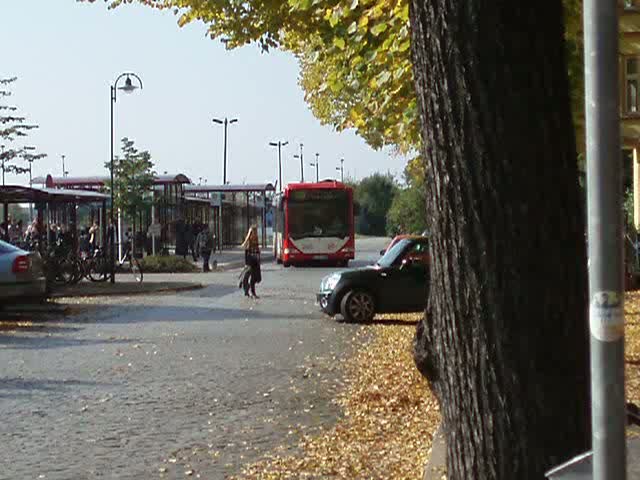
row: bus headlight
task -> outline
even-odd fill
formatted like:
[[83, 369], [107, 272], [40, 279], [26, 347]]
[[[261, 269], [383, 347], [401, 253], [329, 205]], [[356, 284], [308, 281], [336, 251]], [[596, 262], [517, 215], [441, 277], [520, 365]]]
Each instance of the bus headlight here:
[[290, 253], [290, 249], [289, 248], [285, 248], [284, 250], [284, 254], [287, 255], [291, 254]]
[[333, 291], [340, 280], [341, 276], [339, 273], [335, 273], [325, 277], [325, 278], [322, 283], [322, 287], [321, 290], [324, 291]]

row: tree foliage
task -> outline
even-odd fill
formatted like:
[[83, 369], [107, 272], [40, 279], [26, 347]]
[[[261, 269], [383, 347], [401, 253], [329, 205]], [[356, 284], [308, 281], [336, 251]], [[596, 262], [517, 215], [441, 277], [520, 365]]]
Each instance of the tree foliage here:
[[358, 216], [357, 229], [358, 233], [369, 235], [386, 235], [386, 222], [387, 214], [395, 196], [398, 188], [394, 179], [390, 174], [384, 174], [376, 173], [363, 179], [355, 185], [355, 201], [358, 206], [359, 215]]
[[[301, 67], [300, 80], [306, 99], [314, 114], [319, 120], [340, 130], [352, 128], [373, 147], [393, 146], [400, 153], [416, 154], [420, 147], [416, 98], [411, 61], [408, 0], [249, 0], [245, 1], [223, 0], [204, 2], [200, 0], [105, 0], [112, 8], [134, 1], [154, 8], [171, 10], [176, 14], [180, 26], [199, 20], [207, 25], [209, 37], [222, 40], [229, 49], [255, 42], [264, 50], [279, 48], [292, 52], [298, 59]], [[566, 46], [569, 56], [568, 69], [572, 84], [575, 123], [582, 124], [583, 92], [582, 42], [580, 33], [582, 0], [564, 0], [567, 27]]]
[[425, 172], [424, 163], [421, 156], [408, 161], [404, 174], [406, 186], [397, 190], [390, 208], [387, 214], [387, 233], [391, 235], [401, 233], [408, 233], [419, 234], [427, 229], [426, 208], [426, 195], [424, 182], [425, 178]]
[[[134, 141], [124, 137], [122, 141], [122, 149], [123, 157], [114, 157], [114, 195], [115, 207], [121, 210], [127, 218], [134, 218], [138, 212], [151, 206], [151, 198], [149, 194], [152, 188], [155, 176], [150, 153], [146, 151], [139, 151], [134, 145]], [[110, 169], [110, 162], [105, 162], [106, 169]]]
[[7, 100], [12, 94], [9, 86], [17, 80], [16, 76], [11, 78], [0, 79], [0, 161], [2, 166], [3, 172], [8, 172], [16, 174], [20, 174], [29, 172], [29, 168], [15, 163], [16, 159], [22, 159], [29, 162], [47, 156], [44, 154], [36, 154], [30, 153], [30, 150], [21, 145], [21, 140], [28, 136], [28, 131], [38, 128], [38, 126], [27, 122], [26, 118], [18, 113], [18, 107], [7, 102]]

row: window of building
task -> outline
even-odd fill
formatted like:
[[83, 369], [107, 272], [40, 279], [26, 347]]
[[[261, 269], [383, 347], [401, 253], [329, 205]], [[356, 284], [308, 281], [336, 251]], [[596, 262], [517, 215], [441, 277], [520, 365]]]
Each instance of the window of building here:
[[633, 57], [625, 59], [625, 76], [626, 108], [626, 113], [636, 113], [640, 112], [640, 100], [639, 96], [640, 80], [640, 57]]

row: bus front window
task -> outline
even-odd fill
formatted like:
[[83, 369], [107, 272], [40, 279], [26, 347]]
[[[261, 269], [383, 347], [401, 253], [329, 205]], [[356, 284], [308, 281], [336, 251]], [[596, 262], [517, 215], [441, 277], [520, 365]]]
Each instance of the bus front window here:
[[350, 229], [349, 216], [349, 206], [346, 192], [337, 191], [331, 198], [320, 198], [290, 199], [288, 206], [288, 228], [291, 238], [296, 239], [307, 237], [320, 237], [345, 238], [349, 236]]

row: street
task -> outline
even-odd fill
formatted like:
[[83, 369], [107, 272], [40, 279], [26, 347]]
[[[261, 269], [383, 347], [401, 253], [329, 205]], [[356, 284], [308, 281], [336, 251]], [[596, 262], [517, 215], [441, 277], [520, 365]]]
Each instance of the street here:
[[[359, 340], [359, 326], [335, 322], [320, 313], [314, 299], [321, 278], [334, 268], [288, 268], [269, 263], [263, 265], [263, 282], [257, 286], [259, 300], [246, 299], [238, 288], [238, 271], [173, 276], [181, 281], [192, 278], [207, 285], [205, 289], [173, 294], [69, 299], [78, 313], [61, 320], [0, 334], [0, 361], [5, 369], [0, 385], [0, 438], [1, 478], [83, 479], [88, 478], [220, 478], [239, 473], [241, 466], [282, 445], [293, 446], [299, 435], [331, 423], [338, 413], [331, 401], [340, 380], [340, 367]], [[374, 262], [386, 239], [358, 239], [356, 266]]]

